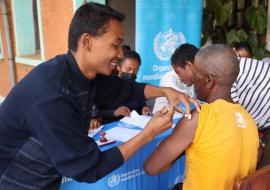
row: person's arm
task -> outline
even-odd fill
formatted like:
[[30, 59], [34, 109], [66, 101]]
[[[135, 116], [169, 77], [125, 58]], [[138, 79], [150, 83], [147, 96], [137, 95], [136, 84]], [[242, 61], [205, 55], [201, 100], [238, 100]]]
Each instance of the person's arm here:
[[165, 96], [176, 111], [183, 113], [183, 112], [178, 106], [180, 102], [183, 102], [186, 108], [187, 112], [188, 115], [189, 113], [190, 115], [191, 111], [189, 103], [192, 102], [196, 107], [197, 111], [200, 111], [200, 104], [194, 99], [187, 96], [186, 94], [179, 92], [176, 90], [172, 88], [168, 87], [161, 87], [149, 85], [146, 85], [144, 91], [144, 92], [146, 99], [149, 99], [157, 97]]
[[87, 131], [88, 123], [82, 119], [80, 108], [76, 106], [76, 103], [66, 98], [60, 96], [46, 100], [37, 105], [33, 105], [31, 109], [26, 114], [25, 121], [26, 125], [40, 141], [43, 144], [48, 155], [58, 172], [67, 177], [70, 177], [81, 182], [95, 182], [123, 164], [124, 159], [117, 146], [103, 152], [102, 153], [93, 138], [88, 137]]
[[171, 127], [172, 125], [172, 119], [174, 112], [173, 108], [168, 109], [167, 106], [160, 111], [155, 114], [152, 119], [148, 122], [146, 127], [136, 136], [125, 143], [119, 146], [119, 149], [122, 154], [125, 161], [128, 159], [143, 146], [155, 138], [155, 137]]
[[114, 114], [115, 110], [113, 109], [101, 109], [99, 113], [99, 114], [102, 119], [106, 121], [107, 120], [114, 119], [115, 118]]
[[119, 106], [119, 107], [115, 109], [111, 109], [105, 110], [105, 109], [100, 111], [100, 115], [106, 123], [107, 122], [111, 120], [115, 120], [120, 119], [125, 116], [129, 116], [130, 115], [130, 111], [128, 107], [123, 106]]
[[183, 102], [186, 108], [188, 114], [190, 114], [191, 109], [189, 104], [191, 101], [195, 105], [197, 110], [200, 111], [200, 106], [198, 102], [192, 98], [188, 97], [184, 93], [178, 92], [178, 91], [168, 87], [162, 87], [154, 86], [146, 84], [134, 82], [129, 82], [125, 80], [121, 80], [120, 78], [116, 77], [111, 77], [100, 75], [97, 78], [97, 97], [96, 101], [100, 103], [109, 102], [117, 99], [120, 100], [137, 100], [144, 101], [145, 99], [149, 99], [163, 96], [167, 97], [169, 102], [173, 107], [176, 111], [181, 112], [183, 111], [178, 107], [179, 102]]
[[169, 167], [193, 141], [196, 132], [198, 121], [198, 115], [199, 115], [197, 111], [193, 111], [192, 114], [193, 116], [191, 120], [187, 120], [186, 118], [182, 118], [178, 124], [175, 127], [174, 131], [165, 139], [158, 146], [147, 159], [144, 163], [144, 169], [147, 174], [151, 175], [155, 175], [169, 168]]

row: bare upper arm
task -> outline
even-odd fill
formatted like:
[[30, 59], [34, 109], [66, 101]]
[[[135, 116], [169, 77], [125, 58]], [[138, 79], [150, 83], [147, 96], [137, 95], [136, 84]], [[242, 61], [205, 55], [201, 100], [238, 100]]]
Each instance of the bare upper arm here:
[[154, 151], [147, 159], [144, 164], [144, 168], [146, 172], [147, 173], [151, 175], [155, 175], [159, 173], [162, 169], [173, 162], [192, 142], [194, 138], [196, 131], [198, 122], [198, 118], [199, 114], [196, 110], [192, 110], [192, 118], [193, 119], [189, 120], [186, 118], [181, 119], [176, 125], [174, 130], [168, 137], [164, 139]]

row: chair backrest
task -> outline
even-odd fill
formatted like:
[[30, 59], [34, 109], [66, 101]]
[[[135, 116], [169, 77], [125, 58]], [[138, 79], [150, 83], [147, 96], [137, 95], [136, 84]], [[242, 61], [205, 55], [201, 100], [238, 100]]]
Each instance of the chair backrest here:
[[264, 167], [245, 177], [236, 182], [234, 186], [234, 190], [270, 190], [270, 165], [268, 165]]

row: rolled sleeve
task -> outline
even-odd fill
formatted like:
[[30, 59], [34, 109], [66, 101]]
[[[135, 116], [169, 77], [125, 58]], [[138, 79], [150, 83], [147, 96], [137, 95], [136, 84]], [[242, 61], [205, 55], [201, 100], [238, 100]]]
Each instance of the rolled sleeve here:
[[134, 82], [133, 87], [131, 91], [131, 99], [137, 100], [144, 101], [146, 100], [145, 96], [144, 91], [146, 84], [144, 83], [140, 83]]

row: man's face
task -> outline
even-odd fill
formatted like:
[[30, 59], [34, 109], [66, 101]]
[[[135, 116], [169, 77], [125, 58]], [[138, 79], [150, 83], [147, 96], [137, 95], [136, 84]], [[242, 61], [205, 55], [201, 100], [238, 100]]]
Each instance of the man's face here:
[[172, 65], [176, 73], [179, 77], [180, 80], [188, 86], [191, 86], [193, 83], [192, 78], [193, 80], [192, 64], [189, 64], [184, 67], [186, 68], [179, 67], [181, 66]]
[[114, 19], [112, 19], [106, 24], [108, 25], [106, 33], [105, 33], [100, 36], [92, 37], [91, 42], [91, 48], [89, 52], [89, 56], [87, 58], [91, 64], [89, 64], [89, 69], [99, 74], [109, 75], [115, 67], [117, 62], [119, 62], [119, 60], [123, 58], [123, 53], [121, 48], [121, 44], [123, 40], [123, 33], [121, 25], [119, 21]]
[[138, 60], [130, 58], [125, 58], [127, 59], [124, 59], [122, 63], [119, 65], [117, 65], [117, 69], [119, 73], [120, 76], [123, 73], [129, 73], [136, 74], [137, 75], [139, 68], [139, 64]]

